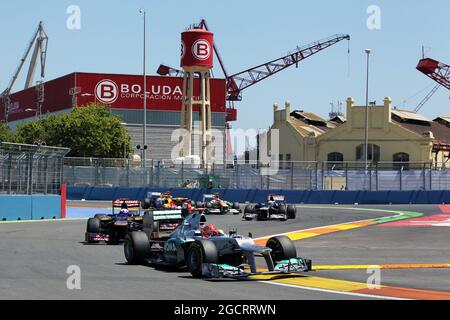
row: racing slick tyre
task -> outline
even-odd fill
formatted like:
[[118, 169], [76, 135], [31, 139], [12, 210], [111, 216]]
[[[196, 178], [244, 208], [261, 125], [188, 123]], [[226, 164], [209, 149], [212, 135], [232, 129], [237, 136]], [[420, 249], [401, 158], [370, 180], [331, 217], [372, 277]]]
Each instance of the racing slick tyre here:
[[100, 219], [104, 218], [108, 218], [108, 215], [104, 214], [102, 214], [98, 213], [100, 214], [95, 214], [94, 218]]
[[246, 216], [248, 215], [246, 214], [250, 214], [254, 213], [254, 207], [251, 205], [246, 205], [244, 209], [244, 213], [243, 217], [246, 221], [250, 221], [253, 220], [253, 217]]
[[133, 265], [142, 264], [145, 260], [149, 258], [150, 252], [151, 250], [149, 241], [147, 235], [143, 232], [131, 232], [125, 237], [124, 246], [124, 251], [125, 257], [128, 263]]
[[232, 209], [236, 210], [238, 212], [233, 213], [236, 215], [240, 213], [239, 212], [240, 206], [238, 202], [234, 202], [232, 205]]
[[286, 221], [288, 219], [287, 210], [287, 209], [285, 205], [280, 205], [278, 211], [278, 212], [280, 215], [284, 215], [284, 217], [279, 220], [283, 221]]
[[89, 233], [100, 233], [100, 219], [96, 218], [89, 218], [87, 224], [87, 230], [85, 230]]
[[296, 248], [292, 241], [288, 237], [284, 236], [276, 236], [269, 239], [266, 244], [266, 247], [272, 249], [271, 255], [274, 262], [280, 262], [278, 261], [288, 260], [292, 258], [296, 258], [297, 255]]
[[142, 205], [142, 209], [146, 210], [150, 208], [152, 204], [150, 199], [148, 198], [147, 198], [143, 201]]
[[201, 240], [203, 241], [196, 242], [190, 245], [187, 254], [187, 266], [189, 271], [194, 278], [202, 278], [202, 263], [218, 263], [218, 253], [217, 249], [215, 245], [212, 241], [208, 240]]
[[201, 201], [197, 201], [196, 203], [196, 207], [199, 208], [203, 208], [204, 206], [204, 205]]
[[297, 208], [296, 207], [292, 205], [288, 205], [287, 208], [287, 215], [288, 219], [296, 219]]
[[251, 205], [246, 205], [244, 209], [244, 213], [254, 213], [254, 207]]

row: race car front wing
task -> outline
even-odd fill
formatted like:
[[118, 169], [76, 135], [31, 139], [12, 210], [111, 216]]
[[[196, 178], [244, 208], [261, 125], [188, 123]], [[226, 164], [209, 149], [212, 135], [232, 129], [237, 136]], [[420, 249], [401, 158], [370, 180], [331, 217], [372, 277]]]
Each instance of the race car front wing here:
[[298, 258], [292, 258], [294, 259], [285, 260], [277, 262], [276, 263], [273, 271], [269, 271], [257, 272], [254, 273], [245, 271], [244, 266], [239, 266], [237, 267], [225, 264], [220, 264], [204, 263], [202, 266], [202, 273], [204, 278], [214, 279], [225, 278], [233, 278], [237, 279], [242, 278], [246, 278], [253, 275], [265, 275], [290, 274], [306, 272], [312, 270], [312, 261], [308, 259]]

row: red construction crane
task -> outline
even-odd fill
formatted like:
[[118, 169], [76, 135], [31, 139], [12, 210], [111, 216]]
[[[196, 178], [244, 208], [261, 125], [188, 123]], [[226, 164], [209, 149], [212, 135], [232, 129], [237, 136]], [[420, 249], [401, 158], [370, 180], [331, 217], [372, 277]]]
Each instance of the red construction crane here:
[[420, 60], [416, 68], [418, 70], [426, 75], [441, 85], [445, 87], [450, 90], [450, 66], [430, 58], [425, 58]]
[[[299, 62], [343, 40], [350, 40], [350, 35], [342, 34], [338, 34], [330, 37], [307, 45], [302, 47], [298, 47], [293, 51], [284, 56], [232, 75], [228, 75], [216, 46], [213, 47], [226, 80], [226, 91], [227, 93], [226, 100], [230, 102], [230, 107], [228, 111], [227, 121], [231, 121], [236, 120], [236, 112], [234, 109], [233, 101], [242, 101], [242, 91], [271, 76], [293, 65], [298, 66]], [[162, 75], [181, 76], [183, 71], [161, 64], [157, 71], [158, 74]], [[203, 20], [193, 28], [202, 28], [208, 30], [208, 28], [205, 20]]]
[[43, 23], [41, 20], [30, 42], [29, 42], [24, 54], [21, 59], [18, 67], [12, 77], [6, 89], [0, 94], [0, 98], [3, 100], [4, 112], [4, 121], [8, 123], [8, 116], [11, 106], [11, 98], [10, 100], [11, 91], [22, 69], [29, 54], [32, 50], [32, 55], [25, 83], [24, 89], [30, 88], [33, 84], [35, 72], [36, 71], [38, 55], [40, 56], [41, 81], [39, 83], [36, 87], [38, 97], [36, 105], [36, 115], [40, 116], [42, 112], [42, 107], [44, 96], [43, 80], [45, 76], [45, 69], [48, 41], [48, 37], [44, 30]]

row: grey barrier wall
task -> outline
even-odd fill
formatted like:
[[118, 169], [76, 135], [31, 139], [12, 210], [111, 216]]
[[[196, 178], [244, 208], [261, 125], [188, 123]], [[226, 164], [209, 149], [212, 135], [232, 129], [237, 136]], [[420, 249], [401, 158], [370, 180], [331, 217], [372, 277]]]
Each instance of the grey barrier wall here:
[[[174, 188], [185, 187], [190, 188], [205, 187], [199, 186], [201, 178], [206, 176], [217, 181], [219, 188], [236, 189], [277, 189], [300, 190], [370, 190], [374, 191], [393, 190], [443, 190], [450, 189], [450, 169], [442, 165], [434, 165], [430, 163], [381, 163], [371, 164], [366, 167], [362, 162], [341, 162], [337, 163], [325, 162], [281, 162], [264, 167], [252, 162], [238, 161], [221, 165], [213, 165], [207, 169], [183, 164], [174, 164], [169, 160], [149, 160], [144, 169], [139, 162], [123, 159], [66, 158], [64, 169], [64, 182], [72, 186], [82, 185], [95, 186], [126, 187], [139, 187], [143, 186], [167, 188]], [[277, 169], [274, 175], [265, 175], [263, 171], [268, 168]]]

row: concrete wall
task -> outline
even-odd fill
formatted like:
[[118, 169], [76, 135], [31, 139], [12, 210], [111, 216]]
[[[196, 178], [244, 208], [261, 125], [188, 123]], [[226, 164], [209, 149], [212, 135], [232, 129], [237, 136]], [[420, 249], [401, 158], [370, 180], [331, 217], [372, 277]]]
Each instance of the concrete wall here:
[[15, 195], [11, 196], [7, 195], [0, 195], [0, 221], [32, 220], [48, 219], [61, 218], [61, 196], [55, 195], [35, 195], [29, 196]]

